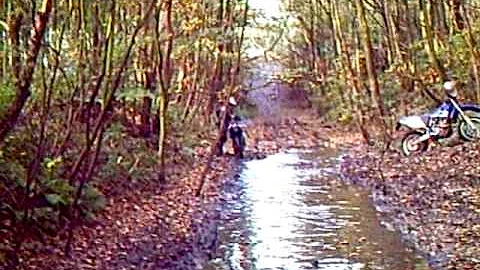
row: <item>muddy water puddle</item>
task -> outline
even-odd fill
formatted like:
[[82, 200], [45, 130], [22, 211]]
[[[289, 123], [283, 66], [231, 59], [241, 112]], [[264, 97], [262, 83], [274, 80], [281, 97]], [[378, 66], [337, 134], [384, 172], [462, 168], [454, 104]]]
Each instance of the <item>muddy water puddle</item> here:
[[293, 150], [273, 155], [261, 160], [244, 161], [238, 175], [227, 187], [219, 210], [220, 216], [217, 241], [218, 247], [211, 262], [205, 269], [233, 269], [237, 270], [256, 269], [353, 269], [428, 269], [426, 261], [412, 251], [402, 242], [398, 234], [383, 227], [373, 207], [369, 202], [367, 193], [359, 189], [339, 184], [338, 176], [339, 153], [335, 150], [323, 149], [318, 151], [308, 152]]

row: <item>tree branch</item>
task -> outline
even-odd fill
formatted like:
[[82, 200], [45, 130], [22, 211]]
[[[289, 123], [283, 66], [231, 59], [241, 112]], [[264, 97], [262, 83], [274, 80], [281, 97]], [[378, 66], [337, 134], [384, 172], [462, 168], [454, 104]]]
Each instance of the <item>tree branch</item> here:
[[35, 24], [29, 42], [29, 49], [27, 53], [27, 57], [24, 69], [22, 71], [17, 79], [15, 84], [16, 90], [15, 98], [7, 110], [6, 114], [0, 119], [0, 143], [2, 143], [8, 133], [13, 129], [24, 106], [31, 94], [30, 89], [31, 83], [42, 41], [52, 8], [52, 0], [43, 0], [42, 7], [35, 17]]

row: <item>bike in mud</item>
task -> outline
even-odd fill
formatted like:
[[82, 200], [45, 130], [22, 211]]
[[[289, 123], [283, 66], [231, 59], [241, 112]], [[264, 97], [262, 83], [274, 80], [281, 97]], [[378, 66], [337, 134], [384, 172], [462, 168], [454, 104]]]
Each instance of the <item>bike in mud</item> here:
[[455, 82], [451, 81], [447, 81], [443, 86], [447, 96], [447, 99], [431, 112], [423, 115], [402, 116], [397, 123], [397, 132], [401, 127], [405, 127], [409, 130], [403, 137], [401, 145], [402, 151], [406, 156], [413, 154], [421, 153], [427, 150], [430, 142], [448, 138], [453, 135], [456, 129], [461, 138], [466, 141], [474, 141], [480, 138], [480, 106], [472, 104], [460, 104], [457, 100], [457, 91], [455, 87]]

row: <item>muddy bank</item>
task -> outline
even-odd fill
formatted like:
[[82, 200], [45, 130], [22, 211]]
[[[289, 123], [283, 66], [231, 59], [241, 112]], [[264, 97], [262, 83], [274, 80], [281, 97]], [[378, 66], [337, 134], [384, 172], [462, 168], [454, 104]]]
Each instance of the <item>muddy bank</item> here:
[[428, 258], [433, 269], [480, 269], [480, 168], [477, 163], [480, 157], [479, 145], [465, 144], [449, 148], [443, 148], [439, 147], [419, 157], [405, 157], [398, 153], [389, 152], [384, 153], [375, 149], [362, 146], [352, 148], [342, 162], [342, 172], [346, 183], [362, 186], [369, 190], [377, 209], [390, 219], [394, 228], [402, 233], [405, 239]]

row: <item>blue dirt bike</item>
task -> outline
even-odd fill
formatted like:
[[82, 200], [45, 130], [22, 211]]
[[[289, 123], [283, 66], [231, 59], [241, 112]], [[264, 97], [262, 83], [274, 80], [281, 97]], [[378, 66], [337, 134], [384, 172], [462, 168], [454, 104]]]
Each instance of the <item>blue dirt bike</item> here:
[[403, 137], [401, 145], [402, 151], [405, 155], [409, 155], [423, 152], [427, 150], [430, 142], [448, 138], [453, 135], [456, 129], [461, 138], [466, 141], [474, 141], [480, 138], [480, 106], [473, 104], [460, 104], [457, 100], [457, 93], [454, 81], [447, 81], [443, 86], [448, 98], [440, 104], [441, 105], [429, 113], [422, 115], [402, 116], [397, 123], [397, 131], [402, 127], [406, 127], [408, 131]]

